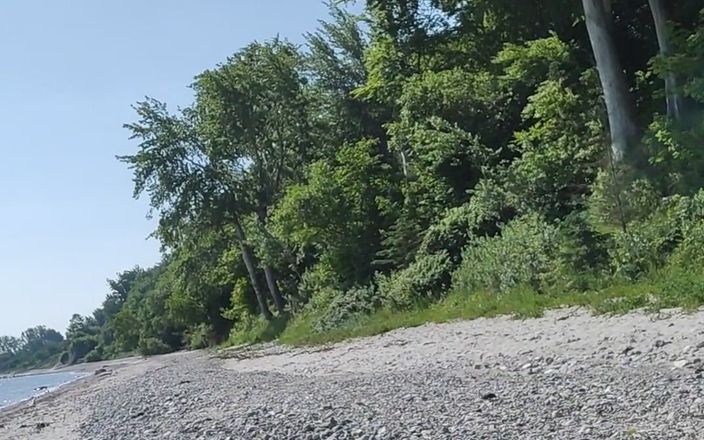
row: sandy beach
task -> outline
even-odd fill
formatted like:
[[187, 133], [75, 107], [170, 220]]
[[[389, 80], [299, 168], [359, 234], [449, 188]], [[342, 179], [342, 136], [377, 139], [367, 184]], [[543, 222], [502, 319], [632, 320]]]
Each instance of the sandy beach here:
[[44, 440], [191, 439], [656, 439], [697, 439], [704, 430], [704, 321], [704, 313], [684, 314], [673, 310], [654, 315], [635, 313], [619, 317], [593, 316], [581, 310], [565, 309], [547, 313], [543, 318], [520, 321], [508, 317], [422, 326], [328, 346], [291, 349], [270, 344], [221, 352], [202, 351], [82, 366], [86, 372], [107, 366], [107, 374], [93, 375], [37, 400], [33, 405], [25, 404], [0, 412], [0, 439]]

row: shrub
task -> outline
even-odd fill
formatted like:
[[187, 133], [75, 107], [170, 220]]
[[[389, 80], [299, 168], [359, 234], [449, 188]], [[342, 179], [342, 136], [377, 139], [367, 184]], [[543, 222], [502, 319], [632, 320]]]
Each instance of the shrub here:
[[271, 322], [260, 316], [250, 315], [246, 315], [240, 323], [230, 331], [228, 342], [231, 345], [251, 344], [271, 341], [275, 339], [282, 333], [286, 326], [288, 317], [284, 316], [275, 317]]
[[377, 275], [377, 282], [382, 304], [390, 307], [404, 309], [436, 299], [446, 294], [450, 284], [451, 274], [454, 266], [447, 252], [442, 251], [436, 254], [419, 256], [409, 267], [388, 275]]
[[103, 351], [102, 346], [98, 346], [93, 350], [86, 355], [85, 357], [85, 361], [88, 362], [97, 362], [102, 360], [106, 358], [105, 357]]
[[226, 319], [233, 322], [235, 326], [246, 317], [257, 313], [257, 307], [253, 290], [248, 280], [244, 278], [238, 278], [234, 284], [230, 298], [230, 304], [228, 308], [221, 310], [221, 316]]
[[520, 155], [509, 167], [506, 184], [512, 204], [522, 213], [539, 212], [550, 218], [559, 218], [576, 209], [581, 209], [598, 170], [598, 165], [604, 156], [603, 127], [599, 122], [601, 118], [601, 108], [598, 95], [593, 92], [599, 89], [596, 73], [590, 70], [584, 73], [578, 82], [562, 79], [551, 79], [539, 84], [522, 111], [525, 128], [514, 133], [514, 146]]
[[700, 191], [692, 197], [674, 196], [662, 201], [659, 208], [644, 219], [629, 223], [625, 231], [620, 231], [614, 235], [614, 244], [611, 250], [611, 262], [616, 275], [632, 280], [639, 278], [656, 268], [662, 267], [675, 250], [671, 264], [688, 265], [690, 260], [700, 260], [702, 238], [701, 223], [704, 218], [704, 192]]
[[[330, 291], [326, 299], [326, 305], [322, 309], [320, 305], [317, 305], [319, 313], [316, 318], [313, 327], [315, 331], [320, 332], [326, 331], [343, 326], [346, 323], [358, 317], [370, 314], [376, 310], [380, 304], [380, 300], [375, 290], [372, 286], [366, 286], [364, 287], [356, 287], [344, 292], [334, 291]], [[310, 303], [314, 308], [317, 303]]]
[[139, 342], [138, 347], [140, 354], [147, 356], [162, 354], [168, 353], [174, 351], [171, 347], [159, 339], [152, 337], [145, 338], [141, 338]]
[[458, 207], [450, 209], [440, 221], [430, 227], [424, 234], [418, 250], [418, 255], [431, 255], [445, 250], [455, 263], [459, 263], [462, 250], [472, 236], [495, 235], [498, 231], [498, 222], [511, 216], [510, 210], [506, 208], [503, 200], [505, 196], [501, 192], [498, 185], [492, 182], [482, 181], [475, 188], [470, 202]]
[[651, 165], [655, 171], [653, 175], [657, 177], [657, 184], [664, 191], [668, 193], [690, 194], [693, 189], [701, 188], [704, 181], [701, 174], [701, 170], [704, 165], [704, 153], [701, 148], [704, 141], [704, 123], [701, 113], [689, 116], [693, 123], [679, 123], [665, 116], [657, 116], [649, 127], [644, 139]]
[[697, 308], [704, 304], [704, 275], [700, 271], [696, 271], [675, 267], [671, 267], [666, 270], [661, 271], [657, 274], [656, 287], [659, 290], [658, 295], [658, 307], [674, 307]]
[[610, 251], [611, 261], [615, 275], [631, 280], [637, 279], [663, 264], [674, 245], [671, 235], [674, 231], [666, 221], [643, 222], [632, 223], [627, 231], [620, 231], [614, 235], [613, 246]]
[[538, 215], [527, 215], [511, 222], [503, 228], [500, 236], [492, 237], [479, 237], [468, 246], [463, 255], [463, 263], [453, 277], [453, 287], [469, 292], [488, 290], [495, 292], [505, 292], [519, 285], [529, 285], [537, 289], [543, 284], [543, 280], [552, 269], [552, 256], [557, 252], [557, 245], [554, 240], [557, 232], [555, 227], [546, 223]]
[[187, 341], [187, 345], [190, 350], [194, 350], [203, 349], [211, 346], [213, 342], [213, 336], [214, 332], [212, 326], [205, 323], [201, 323], [190, 329], [186, 335]]
[[674, 251], [668, 261], [668, 265], [673, 267], [688, 268], [700, 268], [704, 263], [704, 221], [700, 220], [686, 229], [682, 240]]
[[612, 229], [616, 227], [622, 227], [630, 222], [647, 218], [653, 211], [657, 210], [661, 202], [661, 197], [650, 181], [633, 177], [632, 173], [625, 171], [614, 173], [602, 170], [598, 174], [592, 187], [592, 192], [587, 203], [590, 220], [594, 225], [600, 226], [604, 229]]
[[338, 290], [340, 284], [339, 277], [330, 265], [324, 262], [320, 262], [308, 270], [302, 275], [299, 287], [299, 295], [306, 301], [312, 300], [317, 296], [329, 294], [331, 290]]
[[82, 360], [97, 347], [99, 343], [97, 337], [92, 335], [86, 335], [82, 336], [76, 337], [70, 341], [69, 350], [70, 358], [74, 362], [78, 362]]
[[560, 223], [549, 223], [537, 214], [529, 214], [507, 224], [501, 231], [501, 235], [493, 237], [481, 237], [473, 240], [464, 252], [462, 264], [453, 276], [453, 287], [462, 292], [470, 292], [487, 291], [495, 293], [503, 293], [520, 286], [526, 286], [539, 292], [558, 283], [570, 283], [578, 278], [580, 274], [596, 269], [603, 264], [605, 253], [602, 239], [588, 227], [585, 221], [579, 216], [569, 217]]

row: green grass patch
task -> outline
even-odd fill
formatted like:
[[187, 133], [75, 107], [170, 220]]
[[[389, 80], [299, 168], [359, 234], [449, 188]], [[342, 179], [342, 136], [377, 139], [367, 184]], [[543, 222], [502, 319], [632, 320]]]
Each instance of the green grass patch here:
[[652, 312], [665, 308], [680, 307], [686, 310], [694, 310], [704, 305], [704, 274], [670, 269], [658, 271], [641, 281], [633, 282], [610, 280], [606, 282], [592, 282], [593, 288], [578, 292], [567, 288], [556, 288], [549, 292], [540, 293], [525, 287], [517, 288], [505, 294], [454, 292], [445, 299], [435, 304], [406, 311], [380, 310], [372, 314], [357, 318], [338, 328], [324, 332], [313, 331], [314, 316], [304, 314], [291, 321], [280, 334], [279, 341], [285, 344], [297, 346], [332, 343], [351, 338], [376, 335], [400, 328], [417, 326], [432, 322], [439, 323], [463, 319], [467, 320], [500, 316], [510, 316], [520, 319], [540, 317], [547, 310], [565, 307], [585, 307], [598, 314], [623, 314], [638, 309], [644, 309]]
[[254, 318], [245, 323], [241, 323], [233, 330], [228, 339], [222, 346], [231, 346], [247, 344], [252, 344], [272, 341], [278, 338], [282, 333], [286, 327], [288, 322], [288, 316], [276, 316], [270, 322], [260, 317]]

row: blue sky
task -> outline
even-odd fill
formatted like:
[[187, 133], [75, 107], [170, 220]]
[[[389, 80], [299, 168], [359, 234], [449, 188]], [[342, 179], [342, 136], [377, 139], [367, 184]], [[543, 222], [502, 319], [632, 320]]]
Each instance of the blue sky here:
[[223, 61], [236, 50], [254, 40], [267, 40], [277, 34], [300, 43], [304, 32], [315, 29], [318, 19], [327, 17], [327, 9], [320, 0], [132, 0], [111, 1], [77, 0], [67, 1], [3, 0], [0, 4], [0, 274], [0, 335], [16, 335], [29, 326], [45, 324], [63, 331], [72, 313], [88, 314], [100, 304], [107, 290], [106, 278], [135, 265], [149, 266], [159, 259], [158, 243], [146, 239], [155, 224], [145, 218], [147, 202], [132, 200], [131, 174], [113, 156], [132, 152], [137, 148], [121, 125], [134, 119], [130, 105], [148, 95], [173, 105], [187, 105], [192, 98], [187, 86], [196, 74]]

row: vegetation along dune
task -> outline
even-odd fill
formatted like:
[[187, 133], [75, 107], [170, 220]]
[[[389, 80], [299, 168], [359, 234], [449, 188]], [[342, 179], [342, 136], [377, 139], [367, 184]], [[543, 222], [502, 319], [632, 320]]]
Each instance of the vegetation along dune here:
[[42, 326], [29, 329], [19, 338], [0, 337], [0, 373], [42, 368], [89, 371], [91, 375], [52, 394], [0, 411], [0, 439], [654, 439], [704, 439], [704, 325], [704, 72], [704, 3], [697, 0], [471, 0], [372, 0], [330, 4], [328, 16], [298, 44], [282, 36], [250, 43], [216, 65], [203, 65], [192, 83], [192, 101], [179, 107], [150, 97], [136, 103], [124, 134], [134, 148], [116, 158], [132, 175], [134, 196], [148, 203], [163, 257], [154, 267], [133, 267], [112, 278], [103, 304], [89, 316], [74, 314], [64, 335]]

